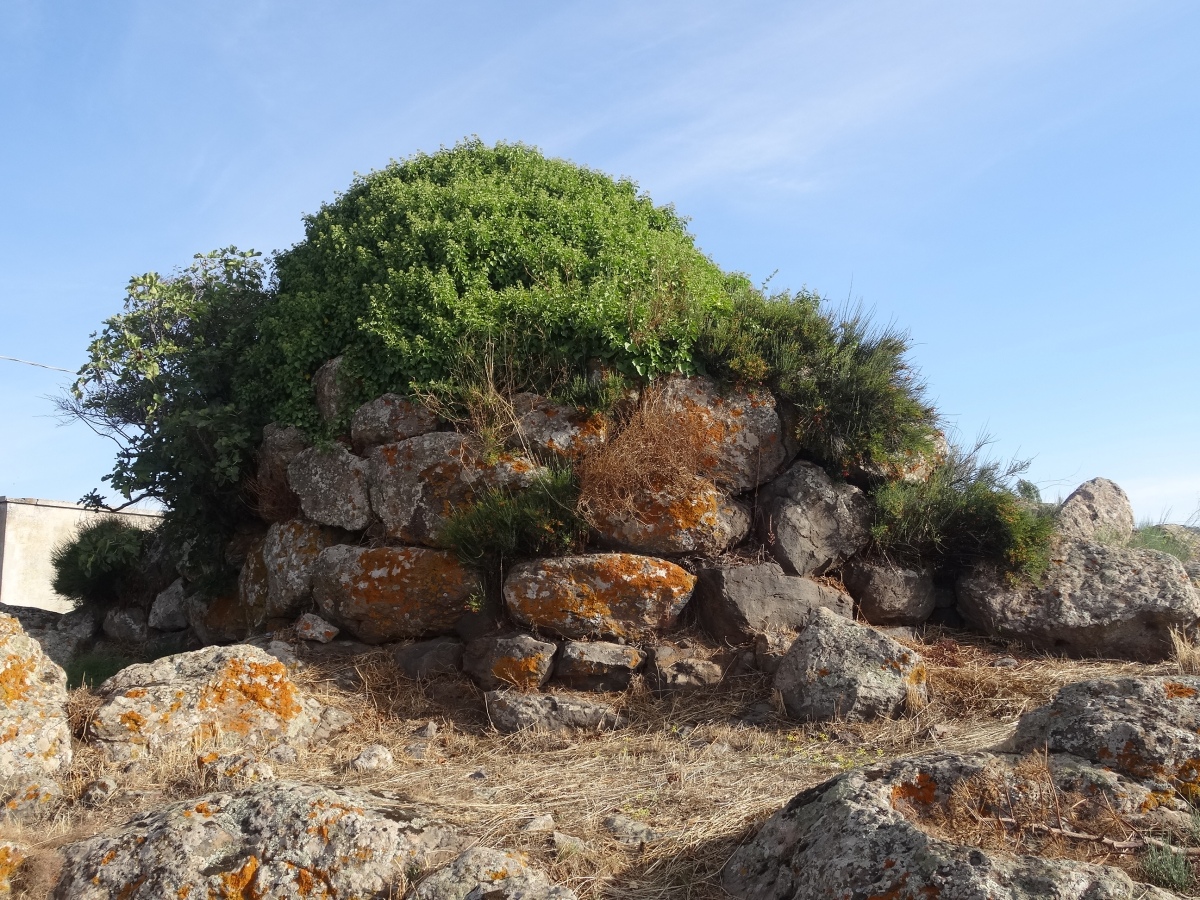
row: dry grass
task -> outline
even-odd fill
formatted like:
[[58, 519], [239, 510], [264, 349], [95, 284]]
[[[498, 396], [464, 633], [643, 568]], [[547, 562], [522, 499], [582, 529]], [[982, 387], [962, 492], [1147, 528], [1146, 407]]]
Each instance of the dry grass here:
[[[309, 693], [354, 714], [353, 729], [301, 755], [294, 764], [272, 764], [279, 778], [391, 791], [430, 803], [484, 844], [527, 850], [535, 863], [586, 898], [719, 898], [718, 872], [745, 835], [799, 791], [859, 764], [932, 749], [967, 751], [990, 747], [1009, 736], [1020, 713], [1046, 702], [1061, 685], [1085, 678], [1159, 670], [1128, 663], [1059, 660], [933, 632], [909, 644], [927, 659], [931, 701], [910, 717], [889, 722], [797, 724], [783, 718], [768, 679], [760, 676], [731, 677], [720, 687], [656, 696], [640, 685], [609, 698], [622, 706], [632, 726], [616, 733], [500, 735], [490, 728], [479, 691], [466, 680], [446, 678], [419, 683], [403, 678], [385, 653], [310, 663], [296, 678]], [[66, 795], [76, 801], [89, 781], [104, 774], [115, 777], [125, 792], [99, 810], [69, 802], [49, 821], [5, 831], [34, 847], [32, 869], [42, 887], [25, 889], [19, 896], [42, 897], [59, 847], [171, 800], [195, 797], [207, 789], [193, 749], [162, 755], [123, 771], [83, 743], [63, 784]], [[645, 822], [662, 837], [644, 847], [624, 847], [603, 828], [602, 819], [617, 812]], [[557, 858], [548, 837], [520, 831], [534, 815], [552, 814], [558, 830], [583, 840], [587, 851]], [[357, 774], [346, 765], [370, 742], [386, 745], [398, 760], [387, 772]], [[430, 720], [440, 726], [431, 758], [413, 759], [405, 751]], [[72, 695], [73, 717], [82, 718], [91, 703], [85, 690]], [[1002, 653], [1018, 659], [1016, 668], [994, 668], [990, 664]]]
[[669, 496], [684, 496], [712, 485], [699, 473], [704, 473], [711, 443], [705, 424], [696, 417], [664, 400], [660, 389], [650, 387], [645, 390], [641, 401], [618, 426], [616, 434], [584, 457], [576, 468], [580, 486], [579, 511], [589, 521], [626, 516], [637, 517], [646, 497], [662, 491]]
[[1174, 662], [1180, 674], [1191, 675], [1200, 675], [1200, 645], [1182, 630], [1172, 629], [1171, 634]]

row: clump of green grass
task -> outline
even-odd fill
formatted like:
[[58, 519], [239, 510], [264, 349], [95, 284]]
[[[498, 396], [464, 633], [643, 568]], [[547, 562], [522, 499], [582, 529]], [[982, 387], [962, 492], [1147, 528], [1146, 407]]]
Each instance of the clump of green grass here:
[[1042, 503], [1035, 486], [1016, 477], [1028, 469], [1027, 461], [1014, 461], [1006, 464], [982, 459], [983, 440], [968, 452], [955, 447], [926, 481], [889, 481], [874, 490], [875, 515], [871, 533], [878, 552], [902, 564], [930, 567], [944, 575], [952, 575], [981, 561], [997, 562], [1013, 573], [1035, 580], [1047, 571], [1055, 528], [1054, 505]]
[[578, 486], [572, 472], [565, 468], [552, 468], [523, 490], [493, 489], [471, 504], [456, 511], [447, 522], [441, 534], [441, 542], [456, 553], [463, 564], [476, 568], [498, 585], [507, 566], [519, 559], [567, 554], [582, 547], [586, 534], [586, 525], [577, 514]]
[[86, 604], [105, 608], [118, 601], [121, 593], [138, 581], [140, 564], [149, 538], [149, 533], [117, 517], [105, 517], [81, 528], [75, 536], [52, 549], [51, 560], [54, 571], [52, 586], [57, 593], [73, 601], [77, 607]]
[[1166, 889], [1180, 892], [1188, 890], [1193, 883], [1195, 877], [1190, 860], [1185, 854], [1169, 846], [1150, 845], [1140, 858], [1140, 865], [1142, 876], [1147, 882]]
[[1145, 521], [1140, 523], [1126, 544], [1129, 548], [1155, 550], [1175, 557], [1182, 562], [1187, 562], [1192, 558], [1193, 552], [1191, 546], [1187, 542], [1164, 527], [1162, 522], [1156, 523]]
[[610, 414], [621, 400], [627, 396], [634, 383], [624, 376], [614, 371], [599, 377], [576, 375], [550, 391], [550, 399], [561, 404], [580, 408], [589, 413]]

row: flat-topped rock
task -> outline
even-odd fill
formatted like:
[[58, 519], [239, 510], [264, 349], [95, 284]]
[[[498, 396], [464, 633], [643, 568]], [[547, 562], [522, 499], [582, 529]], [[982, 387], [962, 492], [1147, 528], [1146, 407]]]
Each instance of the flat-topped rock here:
[[845, 617], [853, 617], [853, 602], [850, 596], [832, 586], [806, 577], [787, 575], [778, 564], [769, 562], [747, 565], [710, 565], [699, 570], [695, 594], [695, 602], [700, 623], [714, 639], [735, 644], [752, 642], [759, 633], [798, 628], [806, 622], [812, 609], [823, 607]]
[[437, 417], [425, 406], [389, 392], [359, 407], [351, 419], [351, 438], [355, 453], [364, 454], [372, 447], [401, 441], [434, 431], [437, 427]]

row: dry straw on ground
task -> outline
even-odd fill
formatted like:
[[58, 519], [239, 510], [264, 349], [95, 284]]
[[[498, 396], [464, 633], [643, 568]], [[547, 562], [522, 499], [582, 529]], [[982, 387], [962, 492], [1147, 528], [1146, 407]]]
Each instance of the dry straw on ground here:
[[[499, 734], [489, 727], [479, 691], [464, 679], [446, 678], [420, 683], [403, 678], [386, 653], [310, 662], [296, 677], [313, 696], [354, 714], [353, 729], [301, 755], [295, 764], [274, 766], [278, 777], [394, 792], [434, 805], [485, 845], [524, 849], [539, 866], [587, 898], [719, 898], [719, 871], [742, 839], [799, 791], [859, 764], [925, 750], [971, 751], [992, 746], [1010, 735], [1020, 714], [1048, 701], [1060, 685], [1087, 678], [1169, 670], [1130, 663], [1052, 659], [933, 631], [908, 644], [927, 658], [931, 702], [898, 722], [798, 724], [782, 718], [768, 679], [758, 676], [733, 677], [717, 688], [655, 696], [641, 685], [614, 697], [633, 723], [625, 731], [569, 735]], [[124, 792], [100, 810], [68, 802], [52, 820], [6, 831], [35, 848], [31, 872], [37, 882], [18, 895], [43, 897], [55, 869], [55, 848], [175, 799], [191, 798], [207, 789], [193, 749], [159, 756], [126, 772], [104, 763], [94, 749], [83, 743], [63, 786], [73, 801], [93, 777], [112, 775]], [[633, 848], [619, 843], [601, 823], [615, 812], [646, 823], [661, 836], [655, 842]], [[555, 854], [549, 835], [521, 831], [534, 816], [552, 814], [557, 830], [583, 840], [584, 852]], [[353, 773], [346, 766], [365, 744], [387, 745], [398, 761], [390, 771]], [[408, 753], [430, 721], [439, 727], [424, 759]], [[72, 720], [81, 724], [93, 702], [85, 691], [72, 695]], [[1016, 667], [998, 668], [990, 664], [1003, 654], [1017, 659]]]

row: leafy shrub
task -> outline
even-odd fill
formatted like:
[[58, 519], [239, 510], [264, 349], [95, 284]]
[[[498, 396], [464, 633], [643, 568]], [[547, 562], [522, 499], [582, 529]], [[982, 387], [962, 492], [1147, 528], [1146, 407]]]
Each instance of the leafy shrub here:
[[587, 528], [575, 513], [579, 487], [569, 469], [552, 469], [523, 490], [493, 489], [468, 506], [455, 511], [443, 528], [440, 542], [454, 551], [462, 562], [483, 572], [497, 589], [507, 565], [519, 559], [565, 554], [581, 548]]
[[75, 537], [56, 546], [52, 551], [51, 558], [54, 574], [52, 585], [57, 593], [74, 601], [76, 606], [87, 604], [105, 608], [117, 602], [121, 594], [136, 584], [140, 576], [139, 568], [148, 539], [145, 531], [119, 518], [105, 517], [83, 527]]
[[796, 438], [807, 454], [838, 471], [903, 460], [915, 454], [931, 454], [938, 420], [934, 408], [924, 398], [924, 387], [905, 358], [910, 346], [906, 335], [891, 328], [875, 329], [861, 312], [833, 318], [822, 311], [820, 297], [807, 291], [765, 297], [743, 281], [730, 280], [734, 296], [732, 313], [711, 317], [697, 343], [697, 357], [705, 371], [737, 381], [766, 384], [778, 396], [794, 405], [797, 415]]
[[1181, 892], [1190, 889], [1195, 877], [1190, 859], [1182, 852], [1170, 846], [1163, 847], [1151, 845], [1144, 852], [1139, 860], [1142, 877], [1150, 883], [1166, 889]]
[[997, 562], [1012, 572], [1036, 579], [1047, 570], [1055, 528], [1054, 505], [1041, 503], [1035, 487], [1028, 482], [1013, 480], [1029, 466], [1027, 462], [1002, 463], [981, 460], [982, 443], [967, 452], [953, 447], [946, 460], [935, 469], [927, 481], [907, 482], [900, 480], [885, 483], [874, 490], [875, 518], [871, 531], [876, 549], [887, 557], [905, 564], [931, 566], [944, 575], [952, 575], [980, 561]]

